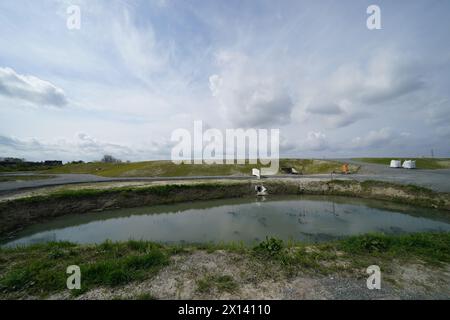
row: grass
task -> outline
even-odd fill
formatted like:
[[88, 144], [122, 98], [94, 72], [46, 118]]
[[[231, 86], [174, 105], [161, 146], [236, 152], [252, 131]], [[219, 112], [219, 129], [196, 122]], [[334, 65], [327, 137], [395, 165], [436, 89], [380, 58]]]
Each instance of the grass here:
[[416, 167], [419, 169], [443, 169], [450, 168], [450, 158], [413, 158], [393, 157], [391, 158], [358, 158], [352, 159], [359, 161], [369, 163], [379, 164], [389, 166], [392, 159], [409, 160], [416, 160]]
[[379, 233], [371, 233], [363, 235], [347, 237], [340, 240], [312, 245], [292, 242], [286, 244], [281, 240], [273, 238], [268, 238], [253, 248], [254, 255], [263, 262], [274, 261], [281, 265], [289, 274], [300, 268], [314, 273], [327, 274], [342, 271], [342, 267], [335, 263], [339, 260], [346, 260], [349, 264], [345, 269], [351, 269], [378, 263], [388, 264], [395, 259], [400, 261], [419, 260], [434, 266], [450, 263], [450, 233], [421, 233], [398, 235], [387, 235]]
[[382, 234], [369, 234], [361, 236], [350, 237], [337, 242], [336, 248], [346, 252], [350, 252], [355, 255], [362, 255], [369, 254], [373, 256], [382, 256], [386, 258], [415, 257], [432, 264], [450, 263], [450, 233], [417, 233], [398, 236], [390, 236]]
[[255, 251], [261, 254], [271, 256], [278, 255], [282, 249], [283, 247], [283, 241], [279, 239], [277, 239], [273, 237], [266, 237], [266, 240], [265, 240], [260, 243], [255, 247], [254, 248]]
[[[350, 197], [357, 197], [371, 199], [375, 199], [387, 201], [394, 203], [400, 203], [427, 208], [450, 210], [448, 205], [449, 193], [438, 192], [424, 187], [410, 184], [401, 184], [376, 180], [367, 180], [360, 182], [353, 180], [333, 180], [326, 183], [332, 189], [327, 192], [334, 195]], [[345, 188], [345, 190], [340, 190], [339, 187]], [[338, 186], [337, 190], [333, 189]]]
[[54, 176], [48, 175], [1, 175], [0, 178], [0, 182], [20, 181], [25, 181], [42, 180], [47, 179], [54, 178]]
[[311, 246], [304, 243], [293, 242], [285, 243], [282, 240], [271, 237], [272, 238], [267, 238], [259, 244], [253, 247], [253, 253], [255, 257], [261, 261], [266, 262], [272, 261], [282, 266], [287, 273], [293, 273], [300, 268], [317, 273], [327, 274], [328, 273], [336, 270], [324, 266], [324, 262], [337, 259], [334, 253], [336, 249], [330, 243], [326, 244], [318, 244], [314, 245], [315, 250], [310, 250]]
[[[98, 287], [115, 287], [151, 278], [169, 264], [171, 255], [189, 254], [198, 250], [206, 250], [204, 245], [186, 245], [168, 246], [142, 241], [118, 242], [120, 243], [107, 242], [96, 245], [78, 245], [65, 242], [44, 244], [14, 248], [0, 248], [0, 298], [18, 298], [26, 296], [45, 297], [53, 293], [66, 291], [66, 267], [70, 265], [79, 265], [82, 273], [82, 290], [72, 292], [76, 295]], [[208, 251], [224, 250], [254, 262], [255, 272], [263, 272], [269, 277], [277, 277], [273, 270], [290, 275], [300, 271], [314, 274], [350, 273], [372, 264], [382, 264], [386, 270], [394, 263], [401, 264], [410, 261], [422, 261], [433, 266], [441, 266], [450, 263], [450, 232], [445, 233], [422, 233], [398, 235], [372, 234], [348, 237], [340, 240], [316, 244], [309, 244], [297, 242], [285, 242], [271, 237], [254, 247], [216, 245], [210, 244], [206, 247]], [[239, 289], [239, 285], [231, 275], [209, 274], [197, 280], [197, 292], [206, 293], [216, 290], [220, 292], [234, 292]], [[135, 299], [154, 299], [150, 294], [137, 295]]]
[[370, 265], [382, 265], [387, 274], [391, 273], [394, 268], [410, 263], [423, 263], [433, 268], [446, 268], [450, 262], [450, 233], [425, 233], [398, 235], [375, 234], [347, 237], [340, 240], [310, 245], [303, 243], [287, 243], [282, 245], [282, 249], [275, 253], [261, 251], [260, 246], [253, 248], [253, 254], [265, 270], [275, 270], [289, 278], [296, 275], [300, 272], [313, 275], [324, 276], [339, 274], [343, 276], [360, 277], [362, 271]]
[[142, 280], [152, 276], [169, 263], [169, 255], [166, 249], [156, 244], [143, 242], [138, 245], [134, 242], [116, 243], [108, 242], [93, 246], [77, 246], [73, 244], [63, 242], [32, 246], [27, 248], [1, 249], [2, 256], [0, 274], [4, 274], [0, 280], [0, 292], [7, 293], [25, 293], [39, 296], [46, 295], [66, 289], [66, 268], [70, 265], [80, 265], [82, 276], [82, 290], [75, 290], [73, 294], [79, 294], [97, 286], [108, 286], [112, 287], [125, 284], [133, 281]]
[[113, 195], [117, 197], [122, 197], [126, 198], [135, 195], [147, 195], [151, 194], [160, 196], [169, 197], [181, 191], [196, 190], [196, 191], [203, 190], [207, 191], [213, 189], [217, 191], [223, 190], [225, 192], [229, 191], [230, 188], [234, 186], [242, 186], [242, 183], [232, 182], [234, 183], [208, 183], [186, 184], [173, 184], [155, 185], [140, 187], [131, 186], [108, 188], [110, 189], [64, 189], [47, 194], [21, 198], [14, 200], [18, 202], [33, 203], [38, 203], [47, 200], [51, 200], [90, 199], [104, 196]]
[[143, 294], [138, 294], [135, 298], [135, 300], [156, 300], [156, 299], [152, 294], [148, 293], [141, 293]]
[[[65, 173], [78, 174], [91, 174], [108, 177], [164, 177], [187, 176], [218, 176], [241, 175], [250, 175], [253, 168], [262, 166], [251, 164], [215, 165], [204, 165], [184, 164], [176, 165], [169, 161], [147, 161], [145, 162], [123, 163], [114, 164], [97, 162], [95, 163], [69, 164], [49, 170], [45, 172], [59, 174]], [[280, 159], [280, 168], [285, 167], [292, 167], [304, 174], [332, 173], [333, 171], [340, 172], [342, 164], [340, 162], [324, 160], [292, 159]], [[351, 166], [351, 171], [357, 171], [357, 166]]]
[[[423, 195], [431, 195], [436, 194], [436, 192], [428, 188], [411, 184], [399, 184], [385, 181], [375, 180], [366, 180], [361, 182], [361, 187], [364, 189], [368, 189], [376, 187], [387, 188], [397, 188], [416, 196]], [[344, 180], [339, 181], [339, 180], [334, 180], [333, 183], [339, 182], [337, 183], [342, 183]]]
[[207, 293], [216, 288], [219, 292], [235, 292], [239, 286], [237, 282], [231, 276], [227, 275], [209, 275], [197, 281], [197, 291], [203, 293]]

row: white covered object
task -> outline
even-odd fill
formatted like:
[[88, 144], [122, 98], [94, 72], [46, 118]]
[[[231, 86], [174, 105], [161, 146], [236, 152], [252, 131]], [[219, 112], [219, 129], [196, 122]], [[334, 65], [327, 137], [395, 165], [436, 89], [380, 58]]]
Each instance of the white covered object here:
[[399, 168], [403, 167], [401, 165], [401, 161], [399, 160], [391, 160], [390, 165], [391, 168]]
[[260, 170], [255, 168], [253, 168], [252, 171], [252, 176], [256, 176], [259, 180], [260, 178]]
[[410, 160], [405, 160], [403, 163], [403, 168], [412, 169], [416, 168], [416, 161]]

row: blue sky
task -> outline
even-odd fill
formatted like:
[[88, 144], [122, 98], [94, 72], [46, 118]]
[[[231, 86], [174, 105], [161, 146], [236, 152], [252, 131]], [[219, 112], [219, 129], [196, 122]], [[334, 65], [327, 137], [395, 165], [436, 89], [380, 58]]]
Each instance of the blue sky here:
[[[389, 1], [285, 1], [215, 1], [157, 0], [153, 1], [49, 0], [5, 0], [0, 3], [0, 156], [15, 156], [29, 159], [96, 160], [106, 152], [127, 160], [170, 158], [171, 132], [178, 128], [192, 129], [193, 120], [203, 120], [207, 126], [215, 128], [279, 128], [282, 140], [281, 155], [298, 157], [407, 156], [429, 155], [432, 148], [436, 156], [450, 156], [450, 18], [450, 2], [445, 0]], [[381, 8], [382, 30], [368, 30], [366, 9], [373, 3]], [[81, 30], [70, 30], [66, 28], [67, 7], [77, 4], [81, 10]]]

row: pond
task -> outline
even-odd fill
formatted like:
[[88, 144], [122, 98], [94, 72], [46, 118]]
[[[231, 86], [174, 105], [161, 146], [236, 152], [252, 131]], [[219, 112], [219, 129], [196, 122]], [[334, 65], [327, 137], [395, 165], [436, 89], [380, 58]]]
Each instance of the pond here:
[[247, 198], [194, 202], [127, 209], [122, 209], [78, 215], [68, 215], [56, 218], [48, 222], [29, 226], [3, 245], [8, 246], [25, 245], [55, 241], [68, 241], [78, 243], [100, 243], [106, 240], [119, 241], [134, 240], [146, 240], [167, 243], [196, 243], [242, 241], [249, 244], [264, 240], [266, 236], [272, 236], [286, 240], [297, 240], [311, 242], [327, 241], [345, 236], [362, 234], [370, 232], [382, 232], [388, 234], [434, 231], [450, 232], [450, 213], [430, 209], [424, 209], [378, 201], [336, 197], [314, 196], [293, 196], [277, 197], [271, 196], [264, 198]]

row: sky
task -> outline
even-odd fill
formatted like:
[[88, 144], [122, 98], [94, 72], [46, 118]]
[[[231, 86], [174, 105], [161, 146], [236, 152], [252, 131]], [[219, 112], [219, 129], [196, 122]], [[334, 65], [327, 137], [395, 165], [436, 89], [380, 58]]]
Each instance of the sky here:
[[[132, 161], [170, 158], [172, 146], [171, 135], [178, 127], [192, 130], [194, 121], [202, 120], [206, 128], [230, 129], [237, 128], [280, 129], [280, 156], [304, 158], [331, 158], [377, 156], [417, 157], [434, 155], [441, 157], [450, 157], [450, 2], [446, 0], [384, 1], [266, 0], [156, 0], [152, 1], [112, 0], [5, 0], [0, 2], [0, 157], [17, 157], [32, 160], [58, 159], [62, 161], [99, 159], [105, 154]], [[381, 13], [381, 30], [369, 30], [366, 25], [368, 5], [378, 5]], [[67, 7], [80, 6], [81, 29], [69, 29]]]

